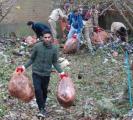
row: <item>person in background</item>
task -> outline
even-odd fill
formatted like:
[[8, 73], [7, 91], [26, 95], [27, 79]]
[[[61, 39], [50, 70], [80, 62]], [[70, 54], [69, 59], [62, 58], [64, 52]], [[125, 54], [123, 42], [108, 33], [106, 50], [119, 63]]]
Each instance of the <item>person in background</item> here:
[[113, 34], [115, 40], [119, 38], [121, 41], [126, 42], [128, 41], [128, 34], [126, 26], [122, 23], [120, 22], [113, 22], [111, 25], [111, 31]]
[[88, 10], [84, 12], [83, 17], [83, 19], [84, 23], [83, 21], [84, 25], [84, 30], [85, 40], [87, 41], [87, 45], [89, 49], [89, 50], [93, 55], [94, 53], [94, 51], [92, 45], [91, 39], [93, 35], [94, 30], [93, 27], [92, 13], [92, 11], [93, 10], [89, 9]]
[[68, 9], [67, 5], [66, 5], [64, 10], [64, 5], [60, 5], [62, 6], [59, 8], [54, 9], [51, 13], [49, 17], [48, 23], [50, 24], [51, 29], [54, 39], [58, 38], [57, 37], [57, 31], [56, 28], [57, 30], [57, 25], [56, 25], [58, 20], [61, 19], [67, 19], [66, 10], [67, 9]]
[[50, 30], [49, 26], [46, 25], [40, 22], [38, 22], [28, 21], [27, 24], [30, 28], [31, 26], [31, 28], [35, 33], [37, 37], [37, 39], [41, 38], [43, 36], [43, 32], [46, 31], [50, 31]]
[[[65, 39], [66, 39], [68, 32], [67, 34], [68, 30], [67, 32], [68, 22], [66, 18], [64, 19], [60, 19], [59, 22], [60, 26], [62, 31], [61, 31], [63, 36], [61, 36]], [[64, 3], [64, 8], [63, 6], [64, 10], [63, 8], [63, 13], [68, 16], [70, 9], [70, 3], [66, 2], [68, 3]], [[60, 33], [60, 35], [61, 35], [61, 34]]]
[[69, 14], [70, 10], [70, 4], [71, 3], [67, 2], [65, 3], [64, 4], [63, 9], [63, 13], [67, 15]]
[[53, 38], [52, 37], [52, 33], [49, 31], [44, 31], [43, 34], [42, 41], [37, 43], [34, 45], [30, 60], [25, 64], [21, 66], [16, 67], [19, 68], [23, 69], [24, 72], [26, 67], [27, 68], [32, 65], [32, 73], [33, 85], [34, 85], [36, 101], [39, 109], [38, 117], [46, 117], [47, 115], [45, 103], [46, 103], [47, 95], [47, 91], [50, 79], [50, 75], [52, 70], [52, 65], [54, 66], [59, 73], [60, 78], [62, 79], [66, 75], [60, 67], [57, 61], [58, 59], [58, 48], [54, 45], [52, 43]]
[[98, 19], [99, 14], [98, 7], [99, 6], [93, 5], [92, 6], [92, 16], [93, 24], [94, 28], [96, 25], [96, 27], [99, 26]]
[[72, 36], [72, 35], [76, 33], [77, 34], [77, 38], [80, 44], [81, 42], [81, 34], [83, 27], [83, 22], [82, 17], [79, 12], [78, 9], [74, 9], [70, 14], [68, 18], [68, 21], [71, 26], [70, 30], [67, 37], [69, 40]]

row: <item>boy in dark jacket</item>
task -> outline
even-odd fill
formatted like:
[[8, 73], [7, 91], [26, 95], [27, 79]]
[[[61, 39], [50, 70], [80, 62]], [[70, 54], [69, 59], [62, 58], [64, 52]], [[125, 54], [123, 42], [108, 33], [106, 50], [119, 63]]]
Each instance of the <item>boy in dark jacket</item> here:
[[46, 115], [45, 105], [47, 97], [47, 91], [50, 78], [50, 76], [52, 69], [52, 65], [54, 66], [59, 73], [60, 77], [62, 78], [67, 75], [62, 71], [62, 70], [59, 65], [57, 61], [58, 59], [58, 48], [54, 45], [52, 43], [53, 38], [52, 37], [52, 33], [49, 31], [47, 31], [43, 33], [42, 41], [35, 44], [33, 48], [32, 54], [30, 59], [25, 65], [21, 66], [18, 67], [21, 67], [25, 72], [25, 68], [30, 67], [28, 66], [32, 65], [32, 71], [33, 85], [34, 85], [36, 101], [38, 105], [38, 107], [40, 111], [38, 115], [40, 117], [45, 117]]
[[28, 21], [27, 24], [29, 27], [30, 25], [32, 29], [36, 34], [37, 38], [39, 38], [43, 36], [43, 31], [50, 31], [50, 28], [46, 25], [40, 22], [38, 22]]

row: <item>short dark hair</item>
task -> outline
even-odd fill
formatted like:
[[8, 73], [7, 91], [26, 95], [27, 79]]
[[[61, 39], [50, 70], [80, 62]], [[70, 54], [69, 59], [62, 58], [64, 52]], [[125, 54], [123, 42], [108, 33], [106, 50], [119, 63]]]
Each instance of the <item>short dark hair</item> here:
[[78, 9], [77, 8], [73, 10], [74, 13], [78, 12]]
[[48, 30], [47, 31], [43, 31], [42, 34], [45, 35], [43, 34], [48, 34], [52, 35], [52, 32]]
[[28, 21], [27, 24], [29, 26], [34, 24], [34, 22], [32, 21]]

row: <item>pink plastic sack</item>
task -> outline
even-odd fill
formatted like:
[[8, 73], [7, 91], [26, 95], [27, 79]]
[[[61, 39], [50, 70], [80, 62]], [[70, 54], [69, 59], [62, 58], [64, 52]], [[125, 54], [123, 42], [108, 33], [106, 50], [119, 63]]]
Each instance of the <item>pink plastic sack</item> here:
[[69, 77], [65, 77], [59, 81], [57, 91], [57, 99], [60, 104], [61, 105], [66, 108], [70, 107], [73, 103], [75, 99], [76, 94], [75, 91], [74, 85], [71, 78]]
[[63, 51], [65, 54], [74, 53], [78, 51], [78, 41], [76, 37], [77, 36], [71, 36], [73, 37], [66, 41], [66, 42], [64, 46]]
[[23, 101], [24, 102], [29, 102], [33, 99], [34, 95], [34, 92], [31, 81], [29, 79], [25, 74], [24, 76], [24, 73], [17, 71], [15, 71], [12, 76], [9, 82], [8, 86], [8, 90], [11, 96], [15, 97]]
[[97, 44], [103, 44], [107, 41], [109, 37], [108, 33], [104, 31], [99, 31], [101, 32], [94, 32], [93, 36], [92, 37], [92, 43]]
[[36, 37], [34, 36], [28, 36], [25, 40], [25, 41], [28, 45], [32, 45], [36, 43], [37, 41]]

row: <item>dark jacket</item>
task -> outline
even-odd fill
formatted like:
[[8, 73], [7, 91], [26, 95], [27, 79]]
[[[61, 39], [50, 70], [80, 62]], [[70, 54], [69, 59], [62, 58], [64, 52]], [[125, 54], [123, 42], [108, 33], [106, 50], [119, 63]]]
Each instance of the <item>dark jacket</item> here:
[[32, 28], [33, 30], [36, 34], [37, 38], [41, 38], [39, 37], [43, 36], [43, 31], [50, 31], [50, 28], [46, 25], [40, 22], [36, 22], [38, 23], [33, 23]]
[[26, 68], [29, 67], [32, 63], [32, 72], [37, 74], [41, 76], [50, 76], [50, 75], [52, 68], [52, 64], [60, 74], [62, 71], [62, 70], [59, 65], [57, 61], [58, 59], [58, 48], [56, 46], [51, 44], [52, 45], [47, 45], [43, 42], [39, 42], [35, 44], [33, 48], [32, 54], [30, 60], [24, 65]]

